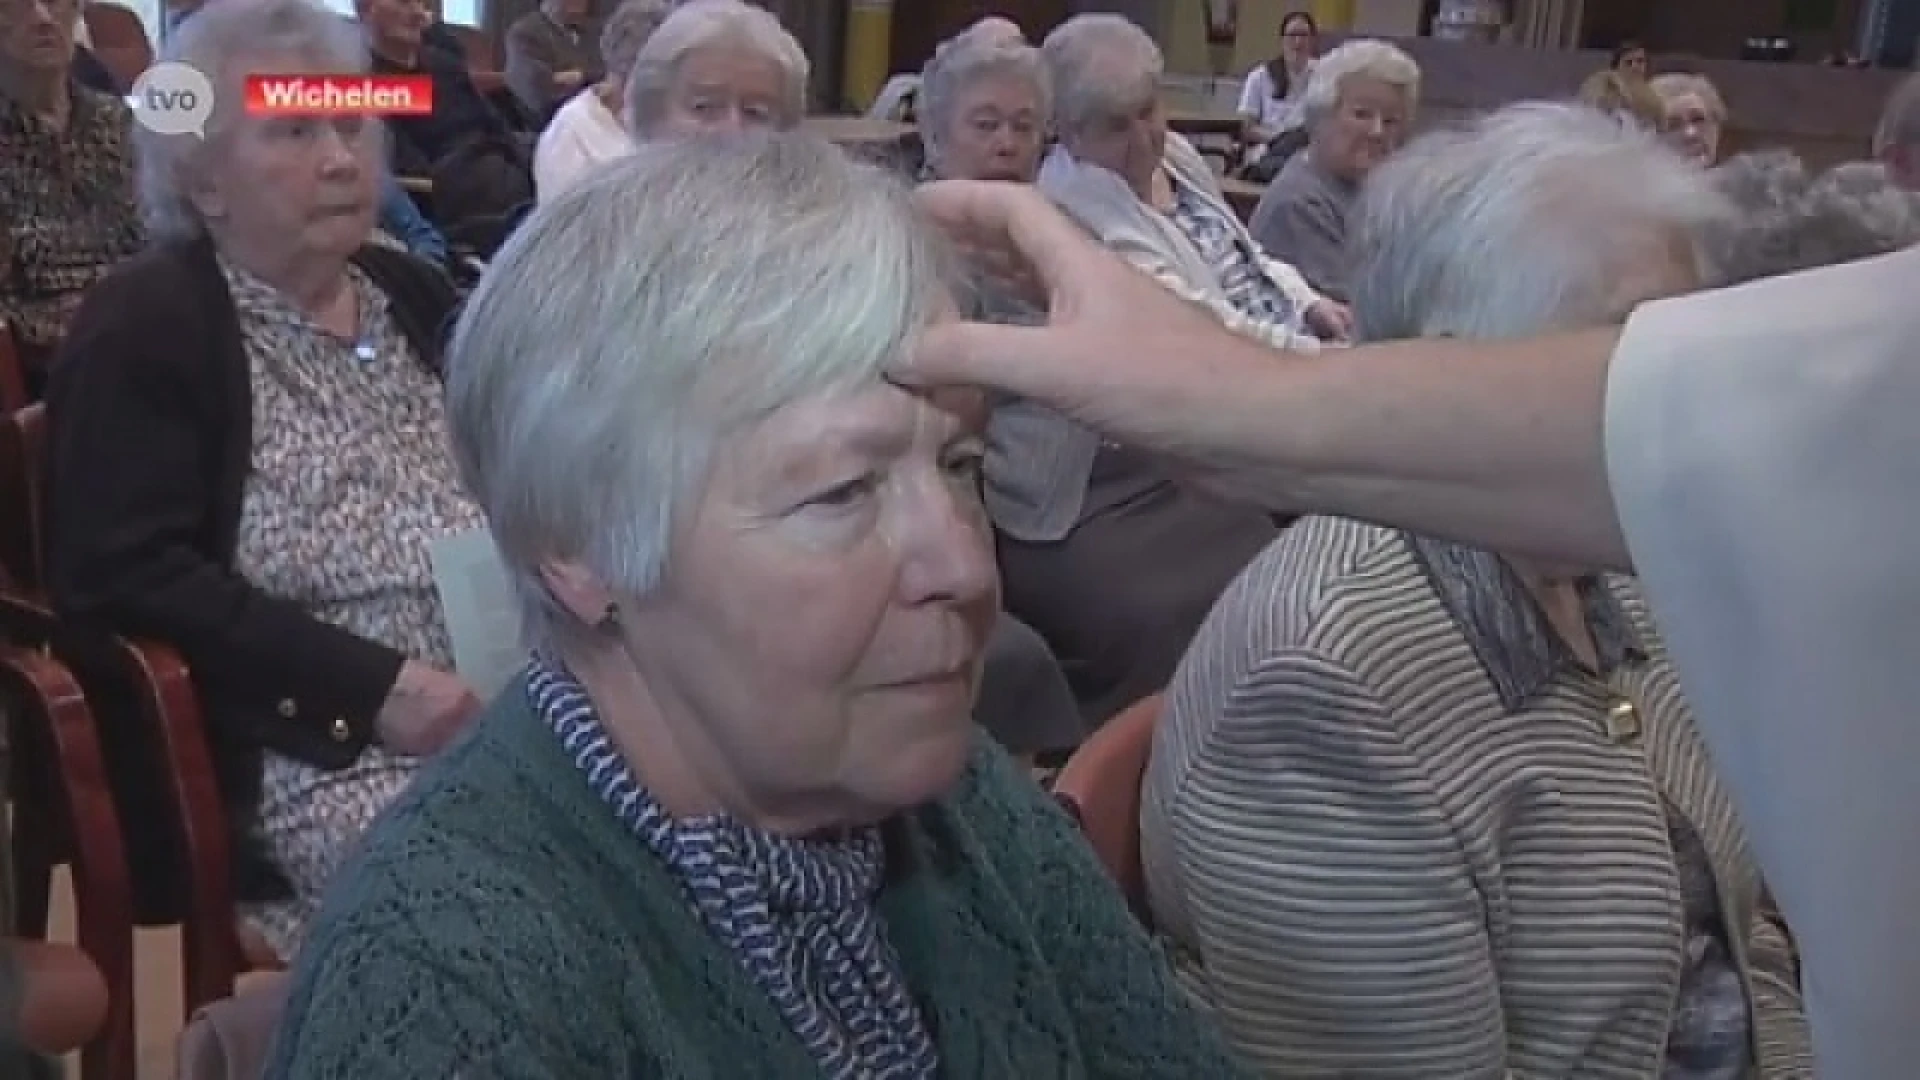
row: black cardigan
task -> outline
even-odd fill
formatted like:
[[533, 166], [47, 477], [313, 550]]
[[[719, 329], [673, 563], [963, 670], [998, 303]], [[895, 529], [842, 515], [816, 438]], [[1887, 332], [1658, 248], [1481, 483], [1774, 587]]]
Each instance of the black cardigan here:
[[[49, 589], [56, 612], [78, 630], [101, 629], [165, 641], [181, 651], [193, 672], [229, 801], [243, 827], [258, 802], [258, 756], [263, 747], [333, 770], [350, 765], [373, 739], [373, 722], [405, 659], [402, 654], [309, 616], [297, 603], [265, 594], [238, 575], [233, 566], [252, 444], [251, 382], [237, 314], [210, 241], [151, 248], [88, 290], [49, 377], [46, 529]], [[420, 358], [438, 373], [443, 331], [457, 302], [450, 283], [437, 270], [397, 252], [368, 246], [353, 259], [387, 295], [397, 325]]]

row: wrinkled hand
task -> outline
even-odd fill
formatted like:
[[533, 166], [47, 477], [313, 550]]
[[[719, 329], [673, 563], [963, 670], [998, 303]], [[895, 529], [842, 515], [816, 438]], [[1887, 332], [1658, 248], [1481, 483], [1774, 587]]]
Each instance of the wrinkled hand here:
[[462, 732], [483, 707], [476, 694], [459, 677], [410, 660], [404, 665], [374, 723], [380, 744], [397, 753], [413, 756], [429, 756], [440, 751]]
[[894, 376], [904, 383], [976, 385], [1029, 398], [1058, 409], [1121, 442], [1174, 455], [1197, 467], [1213, 464], [1214, 451], [1231, 454], [1235, 442], [1210, 430], [1218, 399], [1252, 371], [1265, 372], [1285, 357], [1230, 332], [1208, 311], [1181, 298], [1099, 246], [1029, 185], [949, 181], [920, 186], [915, 196], [922, 211], [949, 234], [969, 260], [1005, 286], [1022, 286], [1049, 311], [1047, 326], [1035, 328], [957, 322], [933, 328]]
[[1350, 307], [1329, 299], [1323, 299], [1307, 309], [1305, 317], [1308, 326], [1316, 335], [1324, 340], [1348, 342], [1353, 340], [1354, 320]]

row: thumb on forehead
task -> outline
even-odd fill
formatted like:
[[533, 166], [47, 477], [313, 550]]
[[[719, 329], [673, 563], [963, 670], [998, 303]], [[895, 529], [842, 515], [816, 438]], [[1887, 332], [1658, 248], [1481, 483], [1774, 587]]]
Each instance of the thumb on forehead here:
[[960, 321], [931, 325], [898, 364], [888, 372], [888, 378], [902, 385], [923, 388], [957, 385], [1045, 399], [1057, 380], [1049, 377], [1051, 369], [1045, 354], [1045, 329]]

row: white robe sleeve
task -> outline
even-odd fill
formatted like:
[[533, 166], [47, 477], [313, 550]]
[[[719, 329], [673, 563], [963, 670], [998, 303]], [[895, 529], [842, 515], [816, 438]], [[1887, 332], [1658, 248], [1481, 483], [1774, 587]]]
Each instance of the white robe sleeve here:
[[1875, 1080], [1914, 1075], [1920, 1054], [1920, 600], [1920, 253], [1906, 254], [1649, 305], [1632, 319], [1612, 361], [1607, 398], [1606, 449], [1611, 486], [1631, 555], [1719, 770], [1735, 796], [1759, 862], [1803, 950], [1807, 1005], [1821, 1080]]

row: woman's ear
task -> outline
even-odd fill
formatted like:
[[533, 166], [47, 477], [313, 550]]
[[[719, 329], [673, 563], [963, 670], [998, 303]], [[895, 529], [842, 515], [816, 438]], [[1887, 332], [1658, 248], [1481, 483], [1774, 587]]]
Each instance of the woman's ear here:
[[543, 585], [557, 602], [585, 626], [599, 626], [616, 604], [615, 593], [592, 571], [578, 562], [564, 561], [551, 561], [541, 564], [540, 574]]

